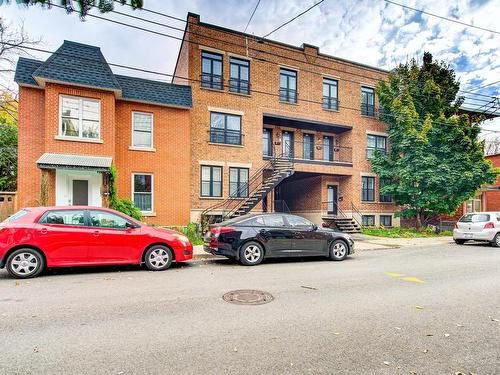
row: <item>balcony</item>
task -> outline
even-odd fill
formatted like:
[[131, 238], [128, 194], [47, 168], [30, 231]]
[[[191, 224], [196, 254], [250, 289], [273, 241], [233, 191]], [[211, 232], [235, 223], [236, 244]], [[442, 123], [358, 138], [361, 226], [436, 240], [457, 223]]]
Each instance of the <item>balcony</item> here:
[[243, 145], [243, 135], [240, 131], [234, 130], [230, 130], [213, 128], [209, 130], [209, 141], [210, 143], [230, 145], [235, 146], [239, 146]]
[[323, 109], [328, 110], [338, 111], [339, 106], [339, 102], [337, 98], [327, 96], [323, 96]]
[[298, 94], [296, 90], [284, 88], [280, 88], [279, 93], [279, 100], [282, 102], [296, 104], [298, 100]]
[[[281, 142], [275, 142], [273, 146], [274, 150], [272, 152], [276, 155], [283, 155], [292, 158], [295, 163], [322, 164], [329, 164], [333, 165], [340, 164], [345, 164], [348, 166], [352, 166], [352, 148], [343, 146], [335, 145], [329, 147], [319, 143], [296, 141], [289, 143], [286, 140], [285, 143]], [[264, 153], [263, 158], [268, 158], [273, 155], [265, 155]]]
[[220, 75], [206, 73], [202, 73], [200, 77], [201, 83], [201, 87], [218, 90], [223, 90], [223, 77]]
[[246, 80], [231, 78], [229, 81], [229, 91], [235, 93], [250, 95], [250, 81]]

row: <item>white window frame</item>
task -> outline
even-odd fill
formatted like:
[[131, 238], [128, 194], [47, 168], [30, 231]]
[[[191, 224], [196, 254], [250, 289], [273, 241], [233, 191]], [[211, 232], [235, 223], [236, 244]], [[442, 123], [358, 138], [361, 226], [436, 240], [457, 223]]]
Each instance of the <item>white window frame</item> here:
[[135, 189], [134, 185], [136, 175], [144, 175], [151, 176], [151, 210], [149, 211], [142, 211], [140, 212], [146, 216], [150, 215], [154, 215], [154, 174], [150, 173], [146, 173], [134, 172], [131, 176], [131, 199], [135, 206], [134, 194], [135, 196]]
[[[101, 100], [92, 98], [83, 97], [67, 95], [59, 95], [59, 131], [58, 133], [60, 138], [67, 139], [87, 141], [101, 141]], [[79, 136], [68, 136], [63, 134], [62, 123], [62, 106], [63, 98], [74, 99], [79, 101], [79, 119], [78, 117], [79, 125]], [[98, 138], [87, 138], [82, 136], [83, 126], [83, 101], [87, 101], [96, 102], [98, 105], [98, 119], [99, 117]]]
[[[131, 145], [128, 149], [135, 150], [140, 150], [155, 151], [154, 144], [154, 115], [152, 112], [136, 111], [132, 111], [131, 116]], [[140, 146], [136, 146], [134, 143], [134, 114], [149, 115], [151, 116], [151, 146], [147, 147]]]

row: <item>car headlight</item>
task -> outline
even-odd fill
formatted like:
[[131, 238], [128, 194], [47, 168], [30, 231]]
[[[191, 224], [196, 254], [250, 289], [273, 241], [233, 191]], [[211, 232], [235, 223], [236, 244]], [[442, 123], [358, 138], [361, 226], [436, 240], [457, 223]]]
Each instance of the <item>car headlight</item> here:
[[184, 235], [175, 233], [173, 236], [174, 237], [178, 240], [185, 246], [187, 246], [190, 242], [188, 238]]

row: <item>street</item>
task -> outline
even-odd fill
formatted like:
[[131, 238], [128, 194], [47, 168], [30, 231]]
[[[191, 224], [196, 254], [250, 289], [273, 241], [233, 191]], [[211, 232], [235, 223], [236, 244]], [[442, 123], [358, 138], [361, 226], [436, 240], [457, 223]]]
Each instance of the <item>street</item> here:
[[[21, 281], [10, 278], [5, 270], [0, 270], [0, 374], [7, 374], [396, 374], [500, 374], [500, 249], [480, 244], [458, 246], [452, 243], [443, 246], [360, 251], [342, 263], [319, 259], [267, 261], [256, 267], [244, 267], [228, 260], [199, 261], [175, 266], [166, 272], [150, 272], [133, 267], [92, 268], [48, 271], [39, 278]], [[255, 289], [272, 293], [274, 301], [261, 305], [237, 305], [223, 301], [222, 294], [237, 289]]]

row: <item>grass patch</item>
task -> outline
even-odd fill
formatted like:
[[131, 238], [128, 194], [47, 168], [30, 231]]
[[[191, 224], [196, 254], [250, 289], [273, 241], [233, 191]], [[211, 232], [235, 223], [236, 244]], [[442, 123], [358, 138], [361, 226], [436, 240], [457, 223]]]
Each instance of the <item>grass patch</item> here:
[[413, 228], [402, 228], [398, 227], [392, 228], [372, 228], [366, 227], [362, 229], [361, 233], [368, 235], [381, 237], [396, 238], [419, 238], [430, 237], [451, 236], [453, 232], [449, 231], [444, 231], [437, 233], [431, 230], [425, 230], [420, 232]]
[[197, 227], [197, 223], [191, 223], [186, 226], [178, 226], [180, 227], [172, 226], [161, 226], [164, 228], [175, 230], [186, 235], [194, 246], [198, 245], [202, 245], [204, 244], [201, 232], [201, 228]]

